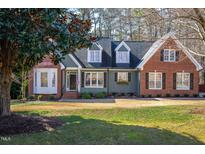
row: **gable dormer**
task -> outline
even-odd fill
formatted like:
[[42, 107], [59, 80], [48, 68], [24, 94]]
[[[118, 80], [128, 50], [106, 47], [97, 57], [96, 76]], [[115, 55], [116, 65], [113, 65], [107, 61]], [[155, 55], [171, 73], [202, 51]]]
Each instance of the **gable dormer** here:
[[129, 64], [130, 62], [130, 50], [131, 50], [127, 44], [123, 41], [116, 47], [115, 52], [116, 52], [115, 56], [116, 54], [116, 64]]
[[87, 52], [88, 50], [87, 57], [87, 61], [90, 63], [101, 63], [102, 61], [102, 53], [103, 47], [102, 49], [101, 45], [96, 42], [95, 43], [94, 42], [90, 48], [88, 48]]

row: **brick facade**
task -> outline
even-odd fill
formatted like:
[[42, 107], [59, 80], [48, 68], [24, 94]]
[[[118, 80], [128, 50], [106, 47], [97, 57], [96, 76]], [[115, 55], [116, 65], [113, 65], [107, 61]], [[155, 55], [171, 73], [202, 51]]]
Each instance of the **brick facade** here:
[[[35, 66], [34, 67], [30, 72], [29, 75], [28, 90], [28, 96], [34, 95], [33, 91], [34, 75], [33, 73], [35, 68], [57, 68], [57, 94], [53, 96], [56, 98], [60, 98], [62, 95], [62, 85], [61, 72], [61, 68], [60, 64], [56, 65], [52, 63], [51, 59], [48, 57], [46, 57], [42, 62]], [[43, 95], [45, 99], [46, 98], [50, 96], [49, 95]]]
[[[182, 50], [178, 48], [174, 40], [170, 38], [158, 49], [158, 50], [149, 60], [144, 66], [142, 71], [140, 73], [140, 94], [143, 95], [147, 95], [151, 94], [151, 95], [155, 96], [159, 94], [164, 95], [169, 94], [173, 95], [178, 94], [182, 95], [187, 94], [191, 95], [196, 94], [198, 94], [199, 74], [199, 73], [196, 69], [195, 65], [192, 62], [185, 54]], [[183, 71], [189, 73], [193, 73], [193, 78], [194, 76], [193, 83], [193, 90], [177, 90], [173, 88], [173, 73], [181, 72]], [[166, 73], [166, 85], [165, 89], [157, 90], [151, 90], [146, 88], [146, 79], [145, 74], [149, 72], [155, 72], [153, 71], [159, 72]], [[176, 49], [176, 51], [179, 51], [179, 60], [175, 62], [166, 62], [160, 61], [160, 57], [161, 51], [164, 49]]]

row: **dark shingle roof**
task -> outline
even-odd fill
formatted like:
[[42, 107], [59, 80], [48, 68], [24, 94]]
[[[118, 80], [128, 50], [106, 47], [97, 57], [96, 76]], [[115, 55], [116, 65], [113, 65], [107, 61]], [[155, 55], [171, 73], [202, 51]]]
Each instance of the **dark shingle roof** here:
[[[130, 63], [128, 64], [116, 64], [115, 61], [115, 48], [122, 42], [120, 41], [113, 41], [112, 39], [108, 38], [102, 38], [98, 40], [98, 44], [103, 48], [102, 55], [102, 63], [88, 63], [87, 60], [87, 49], [84, 48], [73, 53], [73, 55], [82, 66], [82, 67], [93, 68], [133, 68], [137, 66], [140, 62], [142, 58], [149, 49], [153, 43], [154, 42], [148, 41], [124, 41], [129, 47], [131, 49], [130, 54]], [[95, 49], [99, 50], [99, 48], [97, 45], [93, 44], [93, 46], [89, 49], [97, 50]], [[124, 51], [128, 51], [127, 50], [124, 45], [120, 48], [120, 50]], [[68, 62], [65, 62], [66, 60], [65, 58], [64, 62], [64, 63], [68, 64]], [[70, 66], [65, 65], [68, 67]]]
[[128, 49], [123, 45], [117, 50], [120, 51], [128, 51]]
[[88, 49], [93, 50], [100, 50], [100, 48], [95, 44], [94, 44]]

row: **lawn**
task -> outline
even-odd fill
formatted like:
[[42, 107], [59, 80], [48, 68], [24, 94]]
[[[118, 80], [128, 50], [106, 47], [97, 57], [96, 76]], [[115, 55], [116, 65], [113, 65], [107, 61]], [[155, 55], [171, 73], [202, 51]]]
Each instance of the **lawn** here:
[[116, 107], [110, 106], [110, 108], [93, 108], [95, 107], [84, 109], [80, 108], [74, 109], [72, 103], [46, 102], [48, 103], [30, 102], [32, 103], [20, 104], [16, 103], [12, 105], [12, 109], [14, 112], [26, 114], [46, 116], [54, 116], [66, 122], [65, 125], [60, 127], [53, 131], [29, 134], [24, 134], [5, 137], [0, 137], [0, 144], [205, 144], [205, 119], [204, 115], [196, 114], [191, 114], [190, 111], [195, 108], [201, 107], [205, 107], [202, 102], [198, 104], [184, 105], [153, 106], [130, 108]]

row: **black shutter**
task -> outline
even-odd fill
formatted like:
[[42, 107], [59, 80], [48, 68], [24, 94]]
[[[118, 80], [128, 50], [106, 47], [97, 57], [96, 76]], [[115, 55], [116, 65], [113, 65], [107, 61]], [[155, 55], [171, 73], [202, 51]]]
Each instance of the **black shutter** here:
[[173, 76], [173, 89], [176, 89], [176, 73], [174, 73]]
[[179, 51], [176, 51], [176, 61], [179, 61]]
[[194, 82], [194, 74], [192, 73], [190, 73], [190, 89], [193, 90]]
[[81, 87], [84, 87], [84, 72], [81, 72]]
[[104, 88], [106, 88], [106, 80], [107, 82], [106, 77], [106, 72], [104, 72]]
[[131, 80], [131, 72], [128, 72], [128, 82], [132, 81]]
[[166, 73], [163, 73], [162, 76], [162, 83], [163, 89], [166, 89]]
[[117, 75], [118, 75], [116, 71], [115, 73], [115, 80], [117, 83]]
[[160, 57], [160, 61], [164, 61], [164, 50], [161, 50]]
[[149, 89], [149, 73], [146, 73], [145, 76], [145, 85], [146, 89]]

